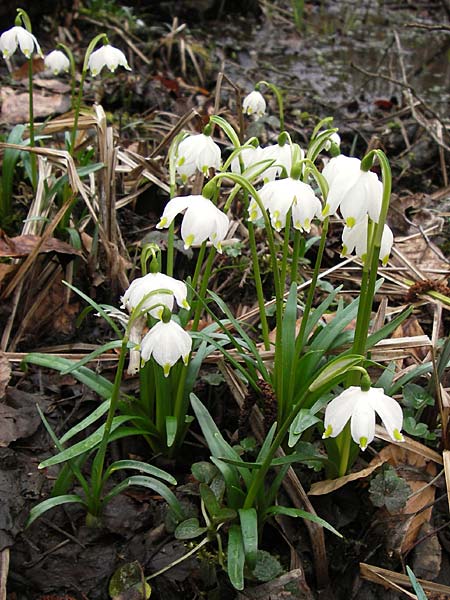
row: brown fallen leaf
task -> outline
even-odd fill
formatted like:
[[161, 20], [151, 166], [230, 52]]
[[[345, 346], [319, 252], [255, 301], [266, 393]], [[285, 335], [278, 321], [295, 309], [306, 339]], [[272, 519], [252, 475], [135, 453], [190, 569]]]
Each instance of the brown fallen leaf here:
[[[6, 257], [15, 258], [27, 256], [33, 251], [41, 240], [40, 236], [28, 234], [23, 235], [12, 238], [7, 237], [4, 233], [0, 232], [0, 257]], [[65, 254], [82, 255], [79, 251], [73, 248], [71, 245], [56, 238], [46, 238], [39, 248], [39, 253], [55, 252]]]
[[36, 401], [40, 403], [43, 399], [33, 395], [14, 388], [8, 389], [6, 402], [0, 404], [0, 447], [6, 447], [15, 440], [28, 437], [35, 433], [41, 422], [39, 415], [36, 408]]
[[[12, 72], [12, 78], [17, 81], [24, 80], [28, 78], [29, 74], [29, 61], [26, 61], [23, 65]], [[44, 59], [39, 56], [34, 56], [32, 59], [32, 68], [33, 74], [36, 74], [42, 72], [46, 69], [44, 62]]]

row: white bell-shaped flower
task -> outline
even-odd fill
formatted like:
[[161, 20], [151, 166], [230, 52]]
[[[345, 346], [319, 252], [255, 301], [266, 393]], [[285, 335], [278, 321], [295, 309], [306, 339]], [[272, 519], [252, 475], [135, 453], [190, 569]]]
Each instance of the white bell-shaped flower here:
[[[264, 182], [272, 181], [279, 176], [284, 168], [288, 176], [290, 175], [292, 164], [292, 153], [290, 144], [286, 143], [280, 146], [278, 143], [264, 148], [263, 149], [259, 160], [265, 160], [272, 159], [275, 161], [263, 174], [263, 178]], [[301, 150], [300, 160], [304, 158], [304, 154]]]
[[181, 358], [187, 366], [192, 346], [192, 340], [189, 334], [179, 325], [174, 321], [171, 320], [167, 322], [158, 321], [143, 338], [141, 344], [141, 357], [143, 361], [148, 361], [152, 357], [163, 369], [165, 378], [169, 375], [171, 367]]
[[202, 133], [190, 135], [183, 139], [178, 145], [176, 157], [176, 169], [184, 182], [198, 171], [207, 176], [210, 167], [217, 171], [221, 165], [221, 154], [220, 147], [212, 140], [211, 136]]
[[254, 90], [244, 98], [242, 107], [244, 114], [254, 115], [258, 118], [262, 117], [266, 111], [266, 102], [262, 94], [258, 91]]
[[[277, 231], [281, 231], [285, 226], [288, 212], [291, 208], [292, 220], [295, 229], [302, 230], [309, 232], [312, 219], [320, 215], [322, 207], [320, 200], [316, 197], [311, 186], [303, 182], [288, 177], [288, 178], [272, 181], [264, 185], [258, 194], [264, 207], [269, 213], [272, 226]], [[252, 199], [249, 206], [249, 217], [250, 221], [256, 221], [262, 216], [260, 208], [254, 199]]]
[[54, 50], [45, 57], [44, 62], [45, 65], [55, 76], [62, 72], [68, 72], [70, 67], [70, 62], [68, 58], [65, 53], [59, 50]]
[[116, 70], [118, 66], [123, 66], [126, 70], [131, 70], [131, 69], [123, 52], [119, 49], [109, 44], [107, 44], [90, 54], [88, 62], [88, 67], [92, 76], [98, 75], [105, 66], [112, 72]]
[[122, 307], [127, 309], [131, 313], [138, 305], [141, 312], [149, 312], [154, 318], [161, 318], [164, 307], [172, 311], [174, 303], [174, 298], [179, 307], [189, 309], [189, 305], [187, 301], [187, 288], [185, 283], [162, 273], [149, 273], [144, 276], [136, 279], [129, 286], [122, 298]]
[[32, 55], [35, 51], [42, 57], [42, 52], [35, 36], [22, 26], [15, 26], [1, 34], [0, 39], [0, 49], [5, 59], [10, 58], [15, 52], [18, 46], [27, 59], [30, 59]]
[[323, 438], [336, 437], [344, 428], [347, 422], [351, 421], [350, 425], [352, 438], [363, 451], [373, 441], [375, 433], [375, 414], [379, 415], [391, 439], [396, 442], [403, 442], [404, 438], [400, 432], [403, 422], [403, 415], [401, 407], [394, 399], [384, 393], [383, 389], [372, 387], [366, 391], [357, 386], [351, 386], [335, 398], [327, 405], [325, 413]]
[[334, 215], [339, 208], [346, 225], [351, 228], [367, 214], [374, 222], [378, 221], [381, 208], [383, 189], [382, 184], [375, 173], [361, 170], [361, 161], [355, 158], [339, 155], [328, 162], [322, 173], [329, 186], [329, 191], [323, 212], [323, 216]]
[[200, 195], [192, 195], [188, 196], [182, 196], [173, 198], [167, 203], [160, 221], [156, 227], [161, 229], [169, 226], [178, 213], [185, 212], [181, 226], [181, 236], [184, 241], [186, 249], [192, 246], [199, 246], [208, 238], [220, 253], [221, 251], [221, 242], [225, 239], [229, 226], [229, 220], [226, 214], [217, 208], [212, 201]]
[[249, 146], [243, 149], [231, 162], [231, 172], [241, 174], [241, 162], [242, 160], [243, 171], [247, 170], [248, 168], [262, 160], [262, 148], [259, 146], [255, 147], [253, 146]]
[[[344, 227], [342, 235], [342, 242], [343, 244], [341, 256], [346, 256], [350, 255], [354, 252], [364, 263], [367, 255], [368, 216], [366, 215], [363, 219], [352, 227]], [[388, 263], [394, 239], [392, 231], [387, 225], [384, 225], [380, 249], [380, 255], [379, 257], [384, 267]]]
[[338, 148], [340, 148], [341, 143], [341, 139], [338, 133], [336, 132], [335, 132], [331, 134], [324, 147], [325, 150], [328, 151], [332, 148], [332, 145], [334, 145]]

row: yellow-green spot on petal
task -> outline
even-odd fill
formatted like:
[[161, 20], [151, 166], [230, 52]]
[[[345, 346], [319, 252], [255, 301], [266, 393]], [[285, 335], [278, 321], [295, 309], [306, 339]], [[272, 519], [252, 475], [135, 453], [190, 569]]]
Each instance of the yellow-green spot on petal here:
[[183, 156], [178, 160], [177, 165], [178, 166], [182, 166], [185, 162], [185, 157]]
[[403, 436], [399, 431], [398, 429], [394, 429], [393, 432], [394, 439], [397, 441], [402, 442], [404, 441], [404, 437]]
[[342, 250], [342, 255], [345, 256], [348, 254], [348, 247], [345, 245], [343, 245]]
[[182, 303], [182, 307], [186, 309], [190, 309], [190, 306], [185, 298], [184, 300], [183, 298]]
[[281, 230], [282, 226], [281, 220], [277, 219], [274, 224], [274, 228], [278, 231]]
[[186, 354], [186, 355], [182, 357], [183, 363], [187, 366], [189, 359], [189, 354]]
[[325, 217], [329, 214], [330, 210], [330, 205], [327, 203], [323, 209], [322, 212], [322, 216]]
[[168, 222], [167, 217], [163, 217], [156, 226], [159, 230], [159, 228], [164, 228]]
[[386, 256], [382, 258], [382, 266], [386, 266], [388, 262], [389, 258], [389, 254], [387, 255]]
[[361, 449], [364, 450], [366, 449], [368, 442], [368, 438], [366, 437], [360, 437], [359, 444]]
[[311, 224], [311, 223], [310, 219], [305, 219], [304, 224], [304, 226], [303, 226], [305, 230], [309, 229]]
[[346, 220], [346, 225], [350, 228], [352, 228], [356, 223], [356, 221], [354, 217], [348, 217]]
[[192, 244], [194, 242], [195, 236], [194, 234], [188, 234], [190, 235], [186, 236], [185, 243], [185, 248], [189, 248]]
[[295, 228], [300, 230], [301, 229], [302, 229], [300, 221], [296, 220], [298, 221], [295, 221], [294, 226]]
[[333, 432], [332, 425], [328, 425], [326, 429], [323, 434], [322, 438], [325, 439], [331, 436]]
[[163, 367], [164, 376], [167, 377], [169, 374], [171, 366], [169, 363], [166, 363]]
[[255, 210], [251, 210], [250, 213], [250, 220], [252, 221], [257, 219], [257, 211]]

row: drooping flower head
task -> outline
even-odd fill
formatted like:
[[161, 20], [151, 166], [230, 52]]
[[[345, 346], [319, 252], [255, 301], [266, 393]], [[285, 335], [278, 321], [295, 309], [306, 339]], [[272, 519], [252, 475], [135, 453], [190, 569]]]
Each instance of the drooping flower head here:
[[43, 56], [39, 45], [36, 38], [33, 34], [23, 27], [15, 24], [15, 26], [1, 34], [0, 39], [0, 49], [5, 59], [10, 58], [15, 52], [18, 46], [27, 59], [30, 59], [35, 50], [40, 56]]
[[221, 242], [225, 239], [229, 226], [229, 220], [226, 214], [217, 208], [212, 201], [201, 195], [191, 195], [189, 196], [180, 196], [172, 199], [167, 203], [160, 221], [156, 227], [161, 229], [169, 226], [174, 219], [179, 213], [184, 212], [184, 215], [181, 227], [181, 236], [184, 241], [186, 249], [192, 246], [199, 246], [208, 238], [220, 253], [221, 251]]
[[403, 412], [398, 402], [385, 394], [382, 388], [371, 387], [366, 392], [357, 386], [351, 386], [335, 398], [327, 405], [325, 413], [323, 438], [336, 437], [342, 431], [349, 420], [353, 439], [364, 451], [374, 438], [375, 432], [375, 414], [379, 415], [391, 439], [396, 442], [403, 442], [404, 438], [400, 432], [403, 422]]
[[112, 72], [116, 70], [118, 66], [123, 66], [126, 70], [131, 70], [131, 69], [123, 52], [117, 48], [109, 44], [105, 44], [100, 48], [92, 53], [89, 57], [88, 66], [92, 76], [95, 76], [99, 74], [105, 66]]
[[383, 186], [375, 173], [361, 170], [361, 160], [354, 158], [340, 155], [331, 159], [324, 168], [322, 173], [329, 186], [329, 191], [323, 212], [323, 216], [334, 215], [339, 208], [346, 225], [351, 228], [368, 214], [374, 222], [378, 222], [382, 202]]
[[[288, 177], [288, 178], [272, 181], [264, 185], [258, 194], [264, 207], [269, 213], [272, 225], [276, 231], [280, 231], [285, 227], [287, 215], [290, 209], [294, 228], [299, 230], [310, 231], [312, 219], [320, 215], [322, 208], [321, 202], [315, 195], [313, 190], [310, 185], [295, 179]], [[255, 199], [252, 199], [249, 206], [249, 218], [252, 222], [257, 220], [262, 217], [260, 208]]]
[[174, 298], [179, 307], [188, 309], [189, 305], [187, 301], [187, 288], [184, 282], [161, 273], [149, 273], [144, 276], [134, 280], [126, 291], [122, 298], [122, 306], [130, 312], [138, 306], [142, 312], [148, 311], [154, 318], [161, 318], [165, 306], [172, 312], [174, 302]]
[[[284, 168], [288, 176], [289, 175], [292, 167], [292, 155], [291, 146], [288, 142], [281, 145], [278, 142], [277, 144], [266, 146], [262, 151], [259, 160], [264, 160], [273, 159], [274, 161], [273, 165], [266, 169], [263, 175], [264, 182], [272, 181], [279, 176]], [[303, 152], [300, 158], [305, 157]]]
[[[368, 216], [366, 214], [363, 219], [354, 225], [352, 228], [345, 226], [342, 235], [342, 256], [346, 256], [350, 255], [354, 252], [364, 263], [367, 255]], [[384, 225], [380, 249], [380, 253], [379, 257], [384, 267], [388, 263], [394, 239], [392, 231], [387, 225]]]
[[68, 58], [65, 53], [59, 50], [54, 50], [45, 57], [44, 62], [45, 66], [52, 71], [53, 75], [57, 75], [62, 72], [68, 72], [70, 67], [70, 62]]
[[244, 114], [254, 115], [258, 118], [262, 117], [265, 113], [266, 109], [266, 102], [262, 94], [258, 91], [254, 90], [244, 98], [242, 107]]
[[141, 357], [143, 361], [148, 361], [152, 357], [163, 369], [165, 378], [169, 375], [171, 367], [181, 358], [186, 366], [187, 365], [192, 346], [192, 340], [189, 334], [179, 325], [174, 321], [170, 320], [166, 322], [163, 320], [155, 324], [143, 338], [141, 344]]
[[254, 146], [250, 145], [243, 149], [231, 162], [231, 172], [241, 174], [241, 160], [244, 170], [246, 170], [253, 165], [262, 160], [262, 148], [259, 146]]
[[210, 167], [217, 171], [221, 165], [221, 152], [219, 146], [212, 140], [211, 136], [203, 133], [189, 135], [179, 143], [176, 154], [176, 169], [184, 182], [198, 171], [207, 176]]

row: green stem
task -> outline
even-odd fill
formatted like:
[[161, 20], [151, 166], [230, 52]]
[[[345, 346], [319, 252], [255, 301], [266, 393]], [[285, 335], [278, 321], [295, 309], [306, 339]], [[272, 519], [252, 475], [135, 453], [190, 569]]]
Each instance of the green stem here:
[[73, 157], [75, 150], [75, 144], [78, 126], [79, 117], [83, 92], [84, 83], [87, 75], [87, 70], [83, 70], [79, 86], [78, 94], [75, 102], [74, 113], [74, 119], [73, 126], [71, 134], [70, 143], [70, 147], [69, 151]]
[[257, 89], [262, 84], [267, 86], [275, 95], [278, 105], [279, 112], [280, 128], [280, 133], [285, 130], [284, 121], [284, 107], [282, 95], [278, 87], [272, 83], [262, 80], [257, 83], [255, 87]]
[[205, 266], [204, 272], [202, 278], [201, 277], [200, 289], [198, 293], [199, 297], [196, 302], [196, 307], [192, 325], [192, 331], [197, 331], [200, 318], [202, 310], [202, 304], [201, 300], [205, 301], [207, 289], [214, 259], [216, 254], [216, 250], [214, 246], [212, 246], [209, 253]]
[[260, 316], [264, 347], [265, 351], [270, 349], [269, 331], [265, 306], [265, 301], [259, 265], [259, 259], [257, 251], [254, 228], [253, 222], [249, 222], [247, 226], [249, 234], [249, 241], [252, 259], [254, 279], [255, 283]]
[[300, 251], [301, 239], [301, 235], [299, 230], [294, 230], [294, 243], [292, 257], [290, 278], [292, 282], [297, 282], [298, 276], [298, 263]]
[[[31, 56], [28, 62], [28, 70], [29, 92], [29, 125], [30, 147], [35, 148], [34, 116], [33, 84], [33, 61]], [[33, 189], [36, 189], [37, 183], [37, 159], [35, 153], [30, 153], [31, 168], [32, 180], [32, 185]]]
[[89, 512], [95, 516], [99, 516], [101, 508], [101, 499], [103, 475], [103, 471], [107, 447], [109, 442], [112, 425], [118, 402], [123, 372], [128, 348], [128, 332], [126, 332], [123, 338], [111, 397], [110, 406], [108, 411], [102, 439], [94, 460], [92, 471], [92, 503]]
[[167, 255], [167, 263], [166, 274], [169, 276], [173, 276], [174, 258], [174, 222], [173, 220], [168, 229]]
[[323, 223], [322, 232], [317, 256], [313, 274], [309, 288], [307, 297], [302, 317], [301, 325], [296, 344], [297, 346], [297, 353], [301, 352], [306, 342], [303, 338], [304, 338], [306, 328], [309, 316], [312, 306], [317, 283], [320, 273], [320, 269], [324, 251], [325, 250], [327, 233], [329, 224], [329, 218], [327, 217]]

